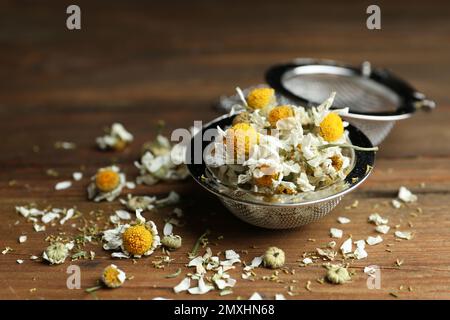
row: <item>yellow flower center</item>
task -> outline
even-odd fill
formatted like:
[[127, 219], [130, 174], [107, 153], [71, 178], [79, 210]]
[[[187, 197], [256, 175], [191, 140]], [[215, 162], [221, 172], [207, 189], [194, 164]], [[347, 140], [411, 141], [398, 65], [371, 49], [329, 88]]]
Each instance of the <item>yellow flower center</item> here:
[[330, 158], [332, 162], [332, 166], [337, 170], [339, 171], [342, 168], [343, 162], [342, 158], [337, 155], [335, 155]]
[[95, 179], [95, 183], [98, 189], [103, 192], [109, 192], [113, 190], [118, 186], [120, 182], [120, 178], [118, 173], [110, 169], [103, 169], [105, 170], [100, 170], [96, 175]]
[[241, 155], [249, 156], [251, 148], [259, 142], [259, 136], [257, 132], [250, 124], [246, 123], [237, 123], [231, 128], [227, 132], [225, 143], [228, 139], [233, 142], [234, 155], [243, 156]]
[[259, 109], [263, 108], [267, 106], [275, 100], [275, 93], [274, 89], [268, 88], [258, 88], [253, 90], [248, 94], [247, 99], [247, 103], [249, 107], [255, 109]]
[[268, 187], [272, 186], [272, 179], [276, 178], [275, 177], [271, 175], [265, 175], [259, 178], [255, 178], [255, 184], [260, 187]]
[[124, 150], [127, 145], [127, 142], [123, 140], [119, 139], [119, 141], [118, 139], [113, 147], [115, 149], [113, 150], [120, 151]]
[[150, 249], [153, 241], [153, 236], [151, 232], [147, 229], [145, 225], [136, 225], [128, 228], [124, 232], [122, 237], [124, 249], [129, 253], [133, 255], [142, 255]]
[[324, 139], [325, 140], [329, 142], [333, 142], [341, 138], [344, 132], [344, 128], [342, 120], [340, 116], [335, 113], [329, 113], [322, 121], [320, 124], [320, 134]]
[[279, 185], [276, 190], [276, 193], [279, 194], [293, 195], [297, 193], [297, 191], [288, 187], [284, 185]]
[[[254, 181], [257, 186], [264, 187], [271, 187], [272, 185], [272, 180], [278, 178], [278, 173], [265, 172], [267, 173], [263, 176], [259, 178], [255, 178]], [[268, 171], [267, 166], [262, 166], [261, 168], [264, 172], [264, 169]]]
[[111, 288], [116, 288], [122, 285], [122, 281], [119, 278], [119, 274], [120, 274], [118, 269], [110, 265], [111, 266], [106, 267], [103, 272], [103, 278], [102, 278], [105, 285]]
[[279, 120], [294, 116], [294, 114], [293, 110], [290, 106], [282, 105], [284, 106], [279, 106], [272, 109], [268, 115], [268, 119], [272, 127], [276, 128], [276, 124]]

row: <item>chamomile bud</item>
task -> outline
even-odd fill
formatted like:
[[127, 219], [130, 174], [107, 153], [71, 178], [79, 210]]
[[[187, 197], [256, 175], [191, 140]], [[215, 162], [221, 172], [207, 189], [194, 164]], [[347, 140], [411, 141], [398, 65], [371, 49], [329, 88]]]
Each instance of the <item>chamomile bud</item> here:
[[283, 250], [279, 248], [275, 247], [269, 247], [265, 253], [263, 259], [264, 265], [269, 268], [274, 269], [275, 269], [279, 268], [283, 266], [285, 262], [285, 254]]
[[331, 265], [326, 268], [328, 269], [326, 277], [328, 281], [334, 284], [342, 284], [347, 282], [351, 280], [351, 277], [346, 267]]
[[182, 238], [178, 235], [174, 235], [170, 234], [172, 235], [167, 235], [162, 238], [161, 243], [163, 246], [170, 250], [174, 250], [180, 248], [182, 244]]

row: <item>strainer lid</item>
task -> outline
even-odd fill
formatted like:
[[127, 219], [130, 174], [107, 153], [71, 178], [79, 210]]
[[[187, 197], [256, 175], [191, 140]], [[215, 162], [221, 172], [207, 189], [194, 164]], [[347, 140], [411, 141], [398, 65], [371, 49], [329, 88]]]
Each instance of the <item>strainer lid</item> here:
[[382, 69], [372, 69], [369, 62], [364, 62], [361, 67], [356, 67], [329, 60], [297, 59], [289, 63], [273, 66], [266, 73], [266, 82], [280, 94], [297, 103], [308, 106], [315, 106], [326, 100], [332, 91], [337, 92], [332, 108], [349, 108], [349, 117], [371, 120], [397, 120], [409, 117], [418, 107], [423, 105], [426, 100], [424, 95], [418, 92], [407, 83], [386, 70]]

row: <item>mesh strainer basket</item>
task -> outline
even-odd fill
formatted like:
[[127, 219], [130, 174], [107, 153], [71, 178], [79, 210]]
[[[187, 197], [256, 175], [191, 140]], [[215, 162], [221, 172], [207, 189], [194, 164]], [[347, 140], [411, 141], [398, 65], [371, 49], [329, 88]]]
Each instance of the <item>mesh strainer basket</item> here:
[[[193, 178], [208, 191], [216, 195], [225, 206], [237, 217], [253, 225], [265, 228], [276, 229], [285, 229], [298, 227], [318, 220], [330, 212], [339, 202], [346, 193], [350, 192], [360, 185], [370, 174], [374, 165], [375, 153], [371, 151], [353, 151], [351, 156], [352, 162], [350, 171], [343, 181], [330, 189], [312, 192], [314, 196], [306, 197], [301, 200], [294, 199], [286, 202], [270, 202], [266, 200], [254, 197], [248, 191], [237, 189], [232, 189], [222, 184], [212, 175], [203, 160], [192, 163], [201, 151], [201, 155], [210, 142], [203, 139], [205, 132], [218, 127], [224, 129], [230, 126], [235, 115], [226, 115], [212, 121], [203, 127], [203, 129], [192, 138], [187, 154], [190, 158], [187, 162], [188, 169]], [[368, 148], [373, 146], [367, 137], [356, 127], [350, 125], [346, 128], [349, 132], [349, 139], [355, 145]], [[201, 150], [196, 150], [196, 146], [201, 146]]]

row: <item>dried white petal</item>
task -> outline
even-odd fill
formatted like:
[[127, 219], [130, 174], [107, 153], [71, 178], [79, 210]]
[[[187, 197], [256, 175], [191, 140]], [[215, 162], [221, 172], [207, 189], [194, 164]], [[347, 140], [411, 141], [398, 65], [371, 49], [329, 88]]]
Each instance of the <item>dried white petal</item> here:
[[308, 265], [313, 263], [313, 260], [312, 259], [307, 257], [308, 258], [304, 258], [302, 261], [304, 265]]
[[363, 240], [357, 240], [359, 241], [355, 241], [355, 243], [357, 247], [353, 254], [354, 254], [355, 258], [359, 260], [362, 259], [366, 258], [368, 255], [366, 251], [365, 250], [365, 241]]
[[173, 225], [170, 223], [166, 223], [164, 226], [163, 231], [163, 235], [168, 236], [166, 235], [171, 235], [173, 232]]
[[217, 278], [214, 282], [219, 290], [224, 290], [222, 289], [234, 287], [235, 283], [236, 285], [236, 280], [231, 278], [226, 279], [228, 280], [218, 279]]
[[342, 238], [343, 234], [343, 230], [341, 230], [336, 228], [332, 228], [331, 227], [330, 232], [331, 237], [336, 238]]
[[340, 249], [343, 254], [347, 254], [351, 252], [352, 252], [352, 240], [353, 239], [349, 238], [348, 239], [344, 241], [340, 248]]
[[379, 269], [379, 267], [375, 265], [369, 265], [371, 266], [364, 267], [364, 273], [368, 275], [368, 276], [373, 278], [377, 276], [377, 273]]
[[287, 300], [283, 294], [275, 294], [275, 300]]
[[46, 226], [44, 225], [42, 225], [42, 226], [36, 223], [33, 226], [34, 230], [37, 232], [41, 232], [46, 230]]
[[129, 181], [125, 183], [125, 187], [128, 189], [134, 189], [136, 188], [136, 184], [133, 182]]
[[214, 287], [205, 283], [203, 277], [200, 277], [198, 281], [198, 287], [190, 288], [188, 290], [189, 293], [192, 294], [205, 294], [211, 290], [215, 289], [214, 288]]
[[408, 240], [412, 239], [412, 232], [406, 231], [395, 231], [395, 236], [399, 238]]
[[249, 300], [263, 300], [260, 294], [256, 292], [255, 292], [250, 296]]
[[375, 230], [380, 233], [385, 234], [387, 234], [390, 229], [390, 227], [386, 225], [378, 225], [380, 226], [376, 226]]
[[18, 259], [15, 261], [19, 264], [23, 264], [24, 260]]
[[388, 219], [386, 218], [382, 218], [378, 213], [374, 213], [370, 215], [368, 219], [369, 222], [372, 222], [377, 225], [386, 225], [388, 223]]
[[70, 188], [72, 186], [72, 182], [70, 181], [61, 181], [63, 182], [58, 182], [55, 186], [55, 190], [62, 190]]
[[8, 253], [13, 251], [14, 250], [10, 247], [5, 247], [5, 248], [2, 252], [3, 255], [8, 254]]
[[20, 236], [18, 240], [20, 242], [18, 243], [23, 243], [27, 241], [27, 236], [25, 235], [21, 235], [23, 236]]
[[141, 209], [136, 209], [135, 213], [136, 215], [136, 220], [141, 223], [145, 223], [146, 220], [145, 219], [142, 215], [143, 214], [141, 214], [143, 210]]
[[398, 198], [403, 201], [407, 203], [413, 202], [417, 201], [417, 196], [415, 195], [409, 190], [406, 187], [402, 186], [401, 186], [398, 193]]
[[72, 175], [73, 179], [76, 181], [80, 181], [83, 177], [83, 173], [81, 172], [74, 172]]
[[342, 224], [347, 224], [351, 222], [352, 221], [348, 218], [344, 217], [339, 217], [338, 216], [337, 221]]
[[238, 255], [234, 250], [226, 250], [225, 253], [225, 258], [228, 260], [240, 259], [239, 253]]
[[379, 235], [375, 236], [377, 237], [369, 236], [366, 240], [367, 244], [373, 246], [371, 245], [375, 245], [381, 243], [383, 240], [381, 236]]
[[115, 213], [117, 217], [118, 217], [122, 220], [129, 220], [131, 219], [131, 215], [128, 211], [124, 210], [116, 210]]
[[60, 224], [62, 225], [68, 220], [72, 218], [75, 212], [76, 211], [72, 208], [70, 209], [68, 209], [65, 216], [60, 220]]
[[393, 199], [392, 202], [392, 206], [397, 209], [401, 208], [402, 204], [399, 200], [395, 199]]
[[112, 259], [113, 258], [123, 259], [122, 258], [126, 259], [131, 258], [128, 255], [122, 252], [113, 252], [111, 255]]
[[251, 267], [259, 267], [263, 261], [263, 256], [259, 256], [254, 258], [253, 259], [251, 263]]
[[59, 218], [60, 217], [59, 213], [53, 212], [55, 211], [51, 211], [42, 216], [41, 221], [45, 224], [49, 223], [54, 220]]

